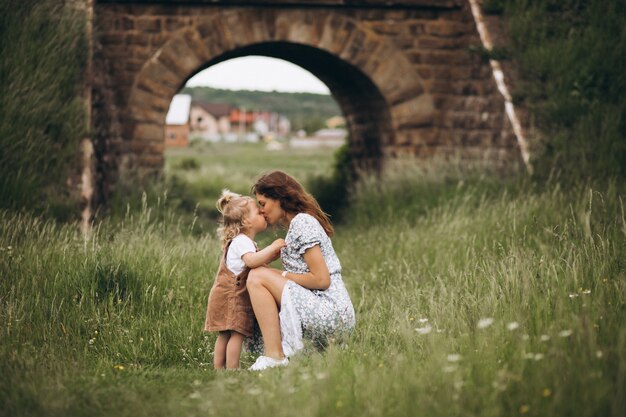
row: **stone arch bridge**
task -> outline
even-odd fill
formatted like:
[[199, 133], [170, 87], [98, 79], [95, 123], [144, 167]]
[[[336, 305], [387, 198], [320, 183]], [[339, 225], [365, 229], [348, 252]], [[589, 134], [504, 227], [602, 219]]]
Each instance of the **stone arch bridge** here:
[[350, 134], [349, 152], [360, 165], [379, 167], [384, 160], [401, 155], [411, 155], [421, 158], [456, 156], [468, 160], [486, 160], [499, 166], [519, 165], [520, 152], [488, 61], [472, 51], [481, 41], [467, 0], [182, 0], [178, 1], [120, 0], [96, 0], [91, 9], [93, 26], [92, 36], [91, 85], [92, 119], [98, 176], [103, 195], [118, 181], [134, 176], [144, 177], [159, 172], [163, 166], [165, 116], [172, 98], [194, 74], [210, 66], [231, 58], [254, 54], [285, 59], [311, 72], [327, 85], [345, 116]]

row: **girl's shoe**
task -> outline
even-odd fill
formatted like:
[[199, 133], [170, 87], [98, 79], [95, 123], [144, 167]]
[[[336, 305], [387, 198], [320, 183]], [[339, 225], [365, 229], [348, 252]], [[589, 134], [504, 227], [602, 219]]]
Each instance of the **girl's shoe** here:
[[251, 371], [260, 371], [271, 368], [276, 367], [280, 367], [288, 365], [289, 361], [287, 357], [285, 357], [282, 359], [276, 359], [266, 356], [259, 356], [256, 361], [249, 369]]

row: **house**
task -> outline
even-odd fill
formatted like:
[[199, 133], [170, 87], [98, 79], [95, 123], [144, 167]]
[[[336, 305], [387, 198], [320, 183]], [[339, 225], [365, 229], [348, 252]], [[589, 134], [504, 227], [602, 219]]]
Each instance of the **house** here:
[[178, 94], [173, 98], [166, 116], [166, 122], [165, 131], [166, 135], [165, 142], [165, 147], [187, 147], [189, 143], [189, 121], [191, 102], [191, 95]]
[[242, 130], [250, 130], [252, 127], [255, 119], [254, 116], [254, 112], [248, 111], [244, 109], [240, 108], [233, 108], [230, 112], [230, 121], [233, 131]]
[[285, 137], [289, 135], [291, 127], [290, 120], [283, 115], [274, 112], [264, 111], [254, 112], [254, 131], [264, 137], [271, 136]]
[[327, 128], [325, 129], [321, 129], [315, 132], [310, 140], [314, 142], [319, 146], [333, 147], [337, 147], [343, 145], [346, 141], [347, 134], [347, 130], [342, 128], [337, 128], [333, 129]]
[[230, 120], [231, 106], [225, 103], [209, 103], [195, 100], [191, 103], [190, 118], [190, 123], [191, 137], [214, 142], [218, 142], [231, 131], [231, 122]]
[[346, 124], [345, 118], [341, 116], [333, 116], [325, 121], [326, 126], [330, 129], [343, 128], [345, 128]]
[[333, 129], [325, 128], [326, 129], [321, 129], [317, 131], [313, 134], [313, 138], [319, 140], [333, 141], [344, 140], [347, 134], [346, 129], [338, 128]]
[[304, 130], [302, 134], [292, 138], [289, 142], [289, 146], [295, 148], [318, 148], [322, 147], [335, 148], [346, 144], [347, 130], [339, 128], [335, 129], [324, 128], [314, 132], [312, 136], [308, 137], [304, 137]]
[[230, 120], [232, 128], [232, 132], [236, 134], [237, 140], [249, 142], [258, 142], [260, 138], [255, 129], [255, 125], [257, 112], [247, 111], [245, 109], [235, 108], [230, 111]]
[[236, 133], [247, 141], [257, 141], [261, 138], [266, 138], [280, 136], [284, 137], [289, 134], [291, 126], [289, 120], [284, 116], [274, 112], [266, 111], [247, 111], [244, 109], [231, 109], [230, 120], [232, 128], [232, 132]]

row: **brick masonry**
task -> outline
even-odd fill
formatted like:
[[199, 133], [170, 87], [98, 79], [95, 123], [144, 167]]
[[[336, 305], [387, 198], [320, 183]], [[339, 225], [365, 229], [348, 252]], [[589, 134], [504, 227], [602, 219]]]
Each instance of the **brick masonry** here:
[[504, 110], [504, 101], [498, 92], [488, 63], [472, 50], [480, 41], [468, 4], [463, 0], [365, 1], [242, 1], [99, 1], [94, 6], [94, 100], [92, 104], [99, 155], [109, 172], [104, 180], [112, 183], [133, 176], [141, 178], [157, 174], [162, 170], [165, 116], [171, 99], [191, 76], [217, 62], [240, 56], [255, 54], [283, 58], [307, 69], [327, 84], [346, 117], [350, 133], [350, 151], [361, 166], [378, 168], [388, 159], [400, 156], [458, 158], [470, 161], [481, 160], [498, 167], [517, 167], [520, 163], [519, 149]]

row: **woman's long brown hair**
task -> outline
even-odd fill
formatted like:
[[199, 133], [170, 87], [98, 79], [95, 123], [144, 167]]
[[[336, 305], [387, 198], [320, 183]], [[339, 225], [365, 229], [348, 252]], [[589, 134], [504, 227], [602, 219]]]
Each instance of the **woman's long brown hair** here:
[[261, 176], [253, 186], [252, 191], [253, 195], [257, 193], [271, 199], [278, 200], [283, 210], [291, 214], [305, 213], [309, 214], [317, 219], [329, 237], [332, 237], [334, 233], [333, 227], [327, 214], [321, 208], [313, 196], [304, 190], [302, 186], [293, 178], [287, 174], [281, 171], [272, 171]]

